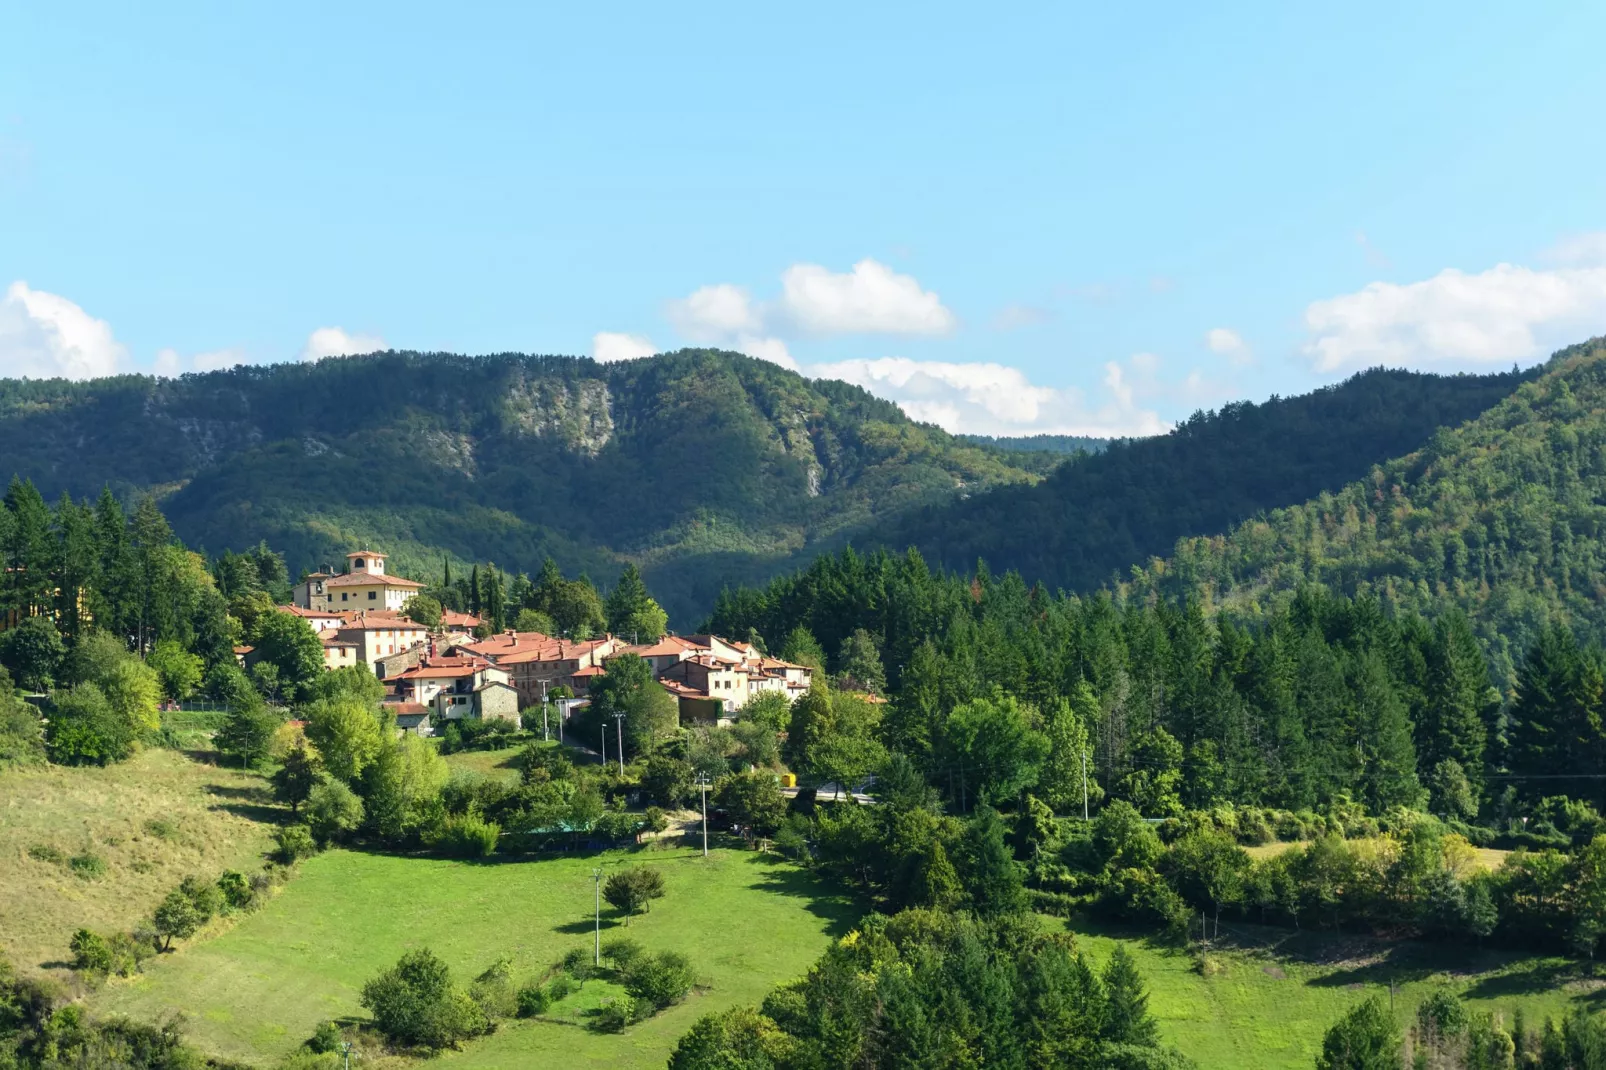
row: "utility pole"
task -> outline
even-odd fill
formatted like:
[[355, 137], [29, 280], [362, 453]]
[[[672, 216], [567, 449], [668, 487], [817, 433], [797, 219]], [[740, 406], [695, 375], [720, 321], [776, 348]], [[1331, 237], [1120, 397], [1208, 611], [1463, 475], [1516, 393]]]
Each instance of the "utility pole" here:
[[1087, 763], [1087, 753], [1085, 750], [1080, 755], [1081, 759], [1082, 781], [1084, 800], [1084, 821], [1089, 820], [1088, 792], [1087, 771], [1086, 767]]
[[594, 870], [595, 892], [596, 897], [595, 906], [595, 936], [594, 965], [600, 967], [600, 889], [602, 873], [602, 866], [597, 866]]
[[601, 759], [605, 772], [606, 760], [606, 729], [604, 723], [600, 727], [601, 739]]
[[623, 760], [622, 727], [623, 720], [627, 715], [623, 712], [616, 712], [612, 714], [616, 722], [616, 731], [619, 771], [621, 779], [625, 776], [625, 769]]
[[348, 1041], [344, 1041], [341, 1045], [341, 1050], [344, 1062], [344, 1070], [350, 1070], [350, 1058], [353, 1047], [352, 1043]]
[[708, 857], [708, 829], [707, 806], [707, 793], [710, 787], [709, 781], [706, 775], [699, 775], [697, 783], [701, 793], [702, 807], [703, 857]]
[[547, 681], [541, 679], [541, 699], [543, 715], [543, 742], [549, 741], [549, 725], [548, 718], [550, 706], [547, 696]]

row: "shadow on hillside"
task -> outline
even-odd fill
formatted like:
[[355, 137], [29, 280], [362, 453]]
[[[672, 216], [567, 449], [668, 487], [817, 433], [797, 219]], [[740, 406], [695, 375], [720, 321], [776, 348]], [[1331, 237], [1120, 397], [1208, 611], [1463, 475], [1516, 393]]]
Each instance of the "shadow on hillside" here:
[[204, 790], [215, 799], [231, 801], [213, 803], [211, 809], [224, 811], [259, 823], [276, 824], [283, 822], [288, 815], [288, 811], [276, 803], [271, 792], [267, 788], [243, 787], [209, 784]]
[[[1543, 960], [1497, 974], [1480, 978], [1468, 988], [1465, 994], [1468, 998], [1496, 999], [1525, 995], [1558, 989], [1573, 982], [1593, 979], [1594, 974], [1588, 963]], [[1606, 997], [1606, 990], [1597, 987], [1594, 991], [1579, 994], [1574, 998], [1598, 1005]]]
[[807, 900], [806, 911], [829, 922], [827, 931], [833, 938], [842, 936], [848, 932], [861, 913], [850, 898], [833, 889], [811, 874], [778, 858], [775, 863], [769, 864], [753, 887], [761, 891]]

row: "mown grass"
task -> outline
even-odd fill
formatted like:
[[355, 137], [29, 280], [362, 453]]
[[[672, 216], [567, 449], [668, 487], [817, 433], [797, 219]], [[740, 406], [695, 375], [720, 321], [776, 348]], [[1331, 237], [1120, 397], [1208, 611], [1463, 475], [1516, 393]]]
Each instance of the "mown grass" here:
[[1296, 934], [1251, 926], [1235, 926], [1239, 946], [1209, 952], [1216, 971], [1206, 977], [1196, 968], [1193, 954], [1159, 946], [1130, 933], [1072, 922], [1079, 944], [1095, 962], [1104, 963], [1119, 942], [1135, 957], [1149, 985], [1150, 1006], [1160, 1023], [1163, 1037], [1205, 1068], [1243, 1068], [1247, 1070], [1306, 1070], [1313, 1065], [1326, 1029], [1352, 1005], [1373, 994], [1388, 1003], [1392, 981], [1395, 1015], [1404, 1027], [1426, 995], [1446, 984], [1461, 994], [1473, 1008], [1500, 1012], [1508, 1022], [1519, 1005], [1533, 1028], [1547, 1015], [1561, 1017], [1577, 1006], [1598, 1007], [1606, 993], [1588, 965], [1560, 958], [1523, 957], [1507, 952], [1450, 947], [1414, 942], [1389, 943], [1324, 934]]
[[24, 974], [63, 968], [71, 933], [81, 926], [106, 931], [127, 929], [148, 915], [164, 894], [191, 872], [213, 878], [225, 868], [256, 869], [269, 845], [270, 819], [276, 816], [262, 776], [214, 766], [174, 751], [149, 748], [123, 764], [104, 768], [28, 767], [0, 772], [0, 951]]
[[513, 761], [523, 748], [523, 744], [514, 747], [491, 751], [477, 750], [461, 751], [446, 755], [444, 759], [452, 770], [470, 772], [493, 778], [514, 782], [518, 782], [520, 774]]
[[[519, 979], [545, 968], [571, 948], [593, 946], [594, 868], [639, 863], [663, 867], [668, 893], [627, 932], [650, 950], [675, 949], [687, 954], [709, 987], [682, 1004], [616, 1035], [596, 1034], [578, 1025], [605, 990], [594, 980], [543, 1019], [507, 1022], [495, 1033], [441, 1059], [442, 1064], [481, 1068], [544, 1066], [662, 1067], [678, 1036], [707, 1011], [760, 1000], [774, 984], [801, 975], [858, 913], [830, 887], [787, 863], [751, 852], [717, 849], [707, 861], [697, 851], [675, 848], [514, 862], [470, 863], [335, 850], [308, 860], [280, 896], [221, 935], [191, 944], [151, 965], [140, 979], [108, 987], [95, 999], [95, 1009], [154, 1020], [177, 1010], [188, 1015], [190, 1040], [211, 1053], [255, 1063], [269, 1063], [298, 1046], [323, 1019], [363, 1016], [358, 1000], [361, 985], [411, 948], [428, 946], [445, 959], [464, 983], [500, 956], [511, 956]], [[625, 931], [603, 903], [603, 937]]]

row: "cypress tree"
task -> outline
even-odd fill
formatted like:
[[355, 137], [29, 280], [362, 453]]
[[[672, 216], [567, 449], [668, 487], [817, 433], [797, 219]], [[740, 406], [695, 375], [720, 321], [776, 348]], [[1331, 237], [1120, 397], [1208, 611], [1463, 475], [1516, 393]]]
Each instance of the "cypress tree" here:
[[1118, 943], [1103, 973], [1103, 983], [1106, 997], [1102, 1036], [1109, 1043], [1151, 1046], [1157, 1044], [1158, 1031], [1157, 1024], [1148, 1011], [1147, 994], [1142, 977], [1129, 953]]

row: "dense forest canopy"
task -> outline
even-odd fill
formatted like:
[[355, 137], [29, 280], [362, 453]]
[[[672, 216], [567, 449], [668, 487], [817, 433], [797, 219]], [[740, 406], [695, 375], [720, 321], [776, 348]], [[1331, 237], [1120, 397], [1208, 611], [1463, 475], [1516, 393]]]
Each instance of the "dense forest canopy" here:
[[1473, 418], [1511, 393], [1536, 372], [1445, 376], [1379, 368], [1303, 396], [1230, 404], [1213, 413], [1198, 412], [1165, 436], [1112, 442], [1100, 453], [1061, 464], [1039, 485], [1000, 488], [961, 500], [933, 504], [882, 523], [855, 541], [899, 550], [914, 544], [933, 562], [949, 568], [968, 568], [980, 557], [999, 570], [1013, 569], [1052, 588], [1090, 592], [1153, 557], [1169, 554], [1179, 537], [1215, 534], [1270, 509], [1292, 505], [1365, 476], [1372, 466], [1419, 448], [1439, 427], [1453, 427]]
[[533, 574], [549, 555], [566, 570], [609, 583], [627, 560], [638, 564], [677, 627], [690, 627], [728, 582], [757, 583], [846, 543], [917, 546], [950, 567], [967, 567], [978, 555], [1054, 586], [1090, 590], [1186, 536], [1219, 532], [1236, 521], [1331, 490], [1427, 440], [1436, 427], [1461, 423], [1509, 392], [1519, 379], [1374, 371], [1312, 395], [1198, 415], [1168, 436], [1118, 444], [1094, 457], [1052, 451], [1105, 445], [1064, 435], [983, 441], [910, 421], [895, 405], [844, 383], [815, 380], [737, 354], [692, 350], [604, 366], [583, 358], [393, 353], [221, 371], [172, 379], [128, 376], [92, 381], [0, 381], [0, 457], [46, 496], [92, 497], [107, 485], [124, 502], [151, 491], [187, 544], [214, 552], [267, 542], [283, 553], [293, 574], [331, 562], [359, 543], [384, 547], [399, 572], [435, 581], [443, 555], [464, 570], [478, 560]]
[[1516, 681], [1518, 663], [1551, 624], [1563, 625], [1588, 642], [1606, 641], [1606, 567], [1601, 540], [1606, 522], [1606, 344], [1598, 340], [1562, 351], [1531, 381], [1469, 423], [1439, 429], [1418, 449], [1377, 466], [1340, 488], [1243, 523], [1225, 534], [1182, 539], [1172, 555], [1135, 571], [1120, 590], [1129, 599], [1188, 597], [1255, 615], [1286, 601], [1304, 584], [1317, 583], [1333, 591], [1372, 596], [1385, 606], [1436, 616], [1452, 608], [1466, 613], [1491, 657], [1497, 680], [1508, 693]]
[[791, 554], [841, 530], [959, 490], [1038, 478], [1000, 451], [970, 444], [907, 418], [896, 406], [842, 382], [806, 380], [775, 365], [730, 353], [687, 351], [605, 366], [584, 358], [393, 353], [229, 370], [170, 379], [129, 376], [79, 383], [59, 381], [0, 381], [0, 458], [47, 496], [156, 492], [175, 529], [189, 544], [215, 551], [267, 541], [284, 553], [293, 571], [316, 567], [360, 544], [381, 545], [399, 571], [431, 579], [444, 552], [463, 566], [488, 559], [533, 573], [548, 554], [566, 568], [610, 581], [628, 558], [658, 577], [657, 589], [669, 610], [689, 622], [706, 609], [723, 576]]

